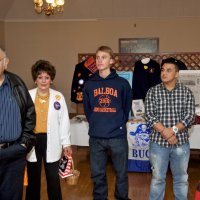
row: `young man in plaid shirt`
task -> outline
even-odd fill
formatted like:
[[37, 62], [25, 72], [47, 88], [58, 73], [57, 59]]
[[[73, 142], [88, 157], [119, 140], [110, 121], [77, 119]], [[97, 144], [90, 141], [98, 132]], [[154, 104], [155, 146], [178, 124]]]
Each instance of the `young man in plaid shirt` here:
[[146, 119], [151, 128], [149, 154], [152, 168], [152, 176], [149, 200], [160, 200], [164, 199], [165, 187], [165, 182], [168, 166], [170, 163], [170, 167], [173, 177], [173, 189], [176, 200], [187, 200], [188, 186], [188, 176], [187, 171], [190, 152], [188, 129], [192, 124], [195, 113], [195, 108], [194, 97], [190, 89], [182, 85], [178, 80], [179, 72], [179, 68], [177, 60], [173, 58], [167, 58], [161, 62], [161, 77], [162, 83], [150, 88], [145, 99], [145, 107]]

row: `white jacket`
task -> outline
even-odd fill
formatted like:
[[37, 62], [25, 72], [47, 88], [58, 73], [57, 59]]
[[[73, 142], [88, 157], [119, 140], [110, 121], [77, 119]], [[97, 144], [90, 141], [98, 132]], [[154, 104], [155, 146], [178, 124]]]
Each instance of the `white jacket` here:
[[[69, 146], [70, 146], [70, 121], [69, 119], [67, 106], [63, 94], [58, 91], [51, 89], [50, 88], [49, 107], [47, 119], [47, 146], [46, 159], [49, 163], [57, 161], [60, 159], [62, 151], [62, 147]], [[37, 162], [35, 151], [34, 147], [29, 154], [27, 156], [27, 160], [30, 162]], [[34, 103], [37, 90], [36, 88], [29, 91], [29, 92], [33, 101]]]

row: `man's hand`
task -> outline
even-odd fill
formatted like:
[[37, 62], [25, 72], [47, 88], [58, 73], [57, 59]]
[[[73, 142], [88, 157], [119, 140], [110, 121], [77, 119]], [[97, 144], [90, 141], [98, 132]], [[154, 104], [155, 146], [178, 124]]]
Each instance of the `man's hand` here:
[[170, 143], [168, 144], [177, 144], [178, 142], [178, 141], [175, 134], [174, 134], [168, 139], [166, 140]]
[[161, 134], [163, 138], [169, 142], [171, 144], [177, 144], [178, 142], [178, 141], [174, 133], [172, 128], [165, 128]]

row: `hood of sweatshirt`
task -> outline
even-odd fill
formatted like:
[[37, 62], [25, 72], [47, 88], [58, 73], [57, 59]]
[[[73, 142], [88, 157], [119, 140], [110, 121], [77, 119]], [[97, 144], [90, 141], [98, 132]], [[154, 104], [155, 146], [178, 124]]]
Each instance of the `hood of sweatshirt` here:
[[98, 71], [91, 76], [90, 80], [93, 81], [102, 81], [116, 78], [117, 77], [119, 76], [117, 75], [116, 70], [112, 69], [111, 69], [111, 73], [105, 78], [104, 78], [100, 76]]

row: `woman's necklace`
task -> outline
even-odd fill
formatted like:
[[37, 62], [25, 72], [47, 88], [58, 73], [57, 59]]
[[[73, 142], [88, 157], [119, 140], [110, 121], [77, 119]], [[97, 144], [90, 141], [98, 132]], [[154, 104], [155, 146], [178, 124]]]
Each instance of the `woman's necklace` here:
[[49, 94], [48, 94], [45, 96], [40, 96], [37, 91], [37, 96], [39, 101], [41, 104], [46, 103], [48, 102], [49, 98]]

